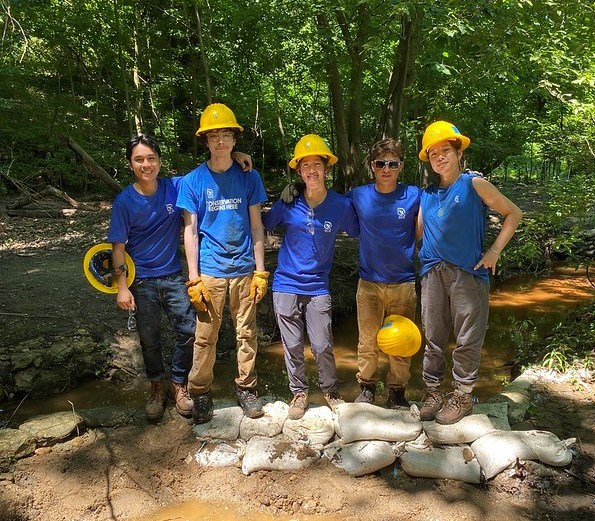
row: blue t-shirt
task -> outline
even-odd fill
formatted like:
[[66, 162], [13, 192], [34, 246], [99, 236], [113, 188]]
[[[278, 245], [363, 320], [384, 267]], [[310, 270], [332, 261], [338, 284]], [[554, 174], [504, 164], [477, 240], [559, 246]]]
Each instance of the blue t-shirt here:
[[474, 271], [474, 267], [482, 257], [486, 211], [486, 207], [473, 186], [472, 181], [474, 174], [462, 173], [452, 186], [441, 188], [435, 185], [430, 186], [422, 191], [421, 204], [423, 219], [423, 231], [422, 246], [419, 253], [421, 265], [420, 276], [424, 275], [436, 264], [445, 261], [485, 280], [489, 279], [488, 271], [484, 266]]
[[112, 208], [108, 241], [114, 243], [125, 243], [127, 252], [135, 262], [136, 278], [160, 277], [178, 272], [182, 269], [179, 249], [182, 211], [175, 206], [182, 177], [157, 178], [157, 189], [154, 194], [147, 196], [140, 194], [131, 183], [115, 198]]
[[345, 230], [350, 236], [356, 236], [358, 232], [357, 220], [352, 206], [348, 199], [329, 189], [322, 203], [311, 210], [301, 193], [292, 203], [288, 204], [279, 199], [268, 212], [262, 214], [263, 224], [267, 230], [272, 231], [279, 226], [285, 226], [285, 234], [279, 251], [277, 267], [274, 275], [272, 291], [304, 295], [320, 295], [329, 293], [329, 276], [334, 254], [336, 235]]
[[379, 193], [373, 183], [355, 188], [346, 194], [352, 201], [359, 221], [360, 235], [359, 253], [360, 277], [367, 281], [379, 283], [401, 283], [415, 280], [414, 265], [413, 261], [415, 245], [415, 226], [420, 200], [420, 189], [415, 186], [398, 184], [396, 190], [390, 193]]
[[199, 272], [210, 276], [230, 278], [252, 274], [255, 265], [249, 213], [249, 207], [267, 201], [265, 189], [259, 174], [256, 170], [244, 172], [238, 163], [234, 161], [229, 169], [222, 173], [213, 172], [205, 162], [185, 176], [179, 190], [177, 206], [191, 213], [196, 214], [199, 240]]

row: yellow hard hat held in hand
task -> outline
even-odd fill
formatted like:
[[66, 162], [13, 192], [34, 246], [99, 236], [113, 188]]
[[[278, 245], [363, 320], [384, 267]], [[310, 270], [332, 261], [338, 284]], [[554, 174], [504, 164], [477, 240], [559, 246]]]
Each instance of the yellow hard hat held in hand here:
[[135, 267], [132, 258], [125, 252], [125, 265], [118, 267], [113, 267], [112, 248], [112, 243], [101, 243], [89, 249], [85, 255], [83, 262], [83, 270], [86, 277], [90, 284], [96, 289], [104, 293], [115, 294], [118, 292], [118, 277], [115, 270], [127, 271], [126, 284], [129, 287], [135, 279]]
[[420, 349], [422, 340], [420, 331], [414, 322], [404, 316], [398, 315], [389, 315], [385, 320], [377, 335], [377, 342], [380, 349], [389, 356], [411, 357]]
[[462, 134], [456, 126], [446, 121], [436, 121], [428, 126], [423, 134], [421, 151], [419, 153], [419, 159], [425, 162], [429, 162], [428, 151], [433, 145], [442, 141], [450, 141], [459, 140], [461, 143], [461, 150], [465, 150], [470, 145], [470, 139]]

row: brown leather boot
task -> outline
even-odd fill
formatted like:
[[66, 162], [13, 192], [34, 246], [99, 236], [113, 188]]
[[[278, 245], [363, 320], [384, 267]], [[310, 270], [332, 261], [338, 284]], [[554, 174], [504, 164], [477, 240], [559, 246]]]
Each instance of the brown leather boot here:
[[437, 413], [442, 407], [444, 403], [444, 397], [438, 388], [434, 388], [426, 387], [426, 393], [423, 399], [422, 406], [420, 410], [420, 421], [431, 421], [435, 419]]
[[148, 402], [145, 407], [145, 415], [148, 420], [158, 420], [163, 415], [167, 396], [167, 387], [164, 381], [159, 381], [155, 382], [151, 382], [151, 394]]
[[459, 390], [456, 390], [449, 395], [446, 404], [436, 413], [435, 420], [437, 424], [450, 425], [456, 423], [466, 416], [471, 414], [473, 409], [472, 401], [472, 397], [470, 393], [466, 393]]
[[186, 384], [181, 384], [172, 382], [172, 394], [175, 405], [176, 411], [181, 415], [187, 417], [191, 417], [194, 403], [188, 392]]

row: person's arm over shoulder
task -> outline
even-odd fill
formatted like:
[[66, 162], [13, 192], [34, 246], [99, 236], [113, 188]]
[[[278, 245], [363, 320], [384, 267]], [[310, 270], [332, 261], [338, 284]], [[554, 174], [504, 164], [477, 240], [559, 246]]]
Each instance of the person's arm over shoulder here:
[[267, 231], [272, 231], [283, 223], [284, 203], [280, 198], [273, 205], [270, 210], [266, 212], [262, 212], [261, 216], [263, 225]]
[[351, 237], [359, 237], [360, 232], [359, 223], [355, 209], [355, 208], [351, 199], [345, 198], [349, 204], [346, 209], [345, 217], [344, 222], [342, 227], [345, 232]]

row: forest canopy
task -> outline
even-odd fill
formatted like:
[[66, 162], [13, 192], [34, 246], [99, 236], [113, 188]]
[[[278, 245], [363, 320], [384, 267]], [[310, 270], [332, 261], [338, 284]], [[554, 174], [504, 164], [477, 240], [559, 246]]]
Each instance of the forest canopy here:
[[[378, 138], [389, 136], [401, 139], [406, 146], [405, 181], [420, 183], [422, 170], [416, 155], [424, 127], [430, 122], [442, 118], [453, 122], [473, 141], [465, 156], [470, 168], [521, 182], [539, 182], [591, 173], [595, 164], [595, 9], [591, 0], [443, 0], [439, 1], [339, 0], [334, 2], [285, 0], [255, 0], [248, 2], [189, 0], [0, 0], [0, 172], [35, 188], [49, 184], [78, 193], [106, 190], [84, 170], [62, 139], [69, 135], [122, 185], [130, 179], [123, 152], [125, 140], [135, 132], [152, 132], [161, 140], [166, 172], [185, 173], [203, 158], [204, 148], [194, 135], [202, 109], [212, 101], [230, 105], [245, 130], [237, 148], [251, 154], [271, 191], [286, 183], [288, 159], [299, 136], [313, 132], [324, 136], [341, 161], [333, 173], [333, 184], [341, 191], [368, 180], [363, 161], [368, 147]], [[12, 189], [10, 183], [0, 180], [0, 192]]]

